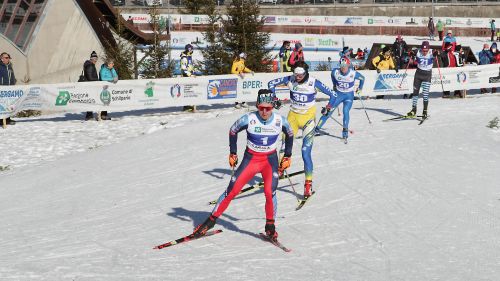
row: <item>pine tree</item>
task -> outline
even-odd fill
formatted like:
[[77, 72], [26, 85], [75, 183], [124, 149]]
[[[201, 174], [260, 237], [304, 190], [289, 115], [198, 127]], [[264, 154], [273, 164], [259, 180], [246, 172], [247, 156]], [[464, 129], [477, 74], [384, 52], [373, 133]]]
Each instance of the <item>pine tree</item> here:
[[165, 78], [172, 77], [173, 73], [173, 61], [170, 57], [170, 46], [168, 41], [163, 40], [169, 32], [169, 27], [164, 18], [160, 17], [159, 10], [156, 6], [153, 6], [148, 13], [150, 17], [150, 22], [153, 32], [153, 41], [144, 58], [138, 63], [143, 71], [142, 73], [144, 78]]
[[206, 48], [201, 51], [204, 58], [204, 73], [212, 75], [226, 74], [230, 73], [232, 59], [232, 55], [224, 50], [224, 36], [221, 19], [221, 15], [216, 11], [215, 4], [212, 0], [205, 8], [205, 12], [209, 18], [207, 25], [207, 29], [203, 33], [203, 38], [207, 44]]
[[272, 58], [269, 51], [266, 47], [270, 40], [270, 36], [268, 32], [263, 32], [264, 18], [260, 16], [260, 10], [259, 6], [255, 0], [233, 0], [227, 9], [228, 19], [223, 21], [224, 32], [224, 49], [230, 52], [235, 56], [242, 51], [247, 54], [246, 66], [256, 72], [260, 72], [269, 71], [272, 63]]
[[272, 58], [269, 51], [266, 47], [270, 40], [270, 36], [268, 32], [261, 32], [264, 24], [264, 19], [259, 15], [260, 11], [259, 5], [253, 0], [233, 0], [227, 10], [227, 19], [222, 19], [215, 8], [215, 2], [211, 1], [206, 7], [206, 13], [209, 17], [209, 21], [207, 29], [204, 33], [204, 38], [207, 43], [207, 48], [203, 52], [206, 73], [211, 74], [226, 74], [230, 73], [233, 60], [241, 51], [247, 54], [246, 66], [256, 72], [262, 72], [271, 70]]
[[216, 2], [213, 0], [184, 0], [183, 3], [184, 7], [185, 8], [181, 9], [181, 13], [186, 14], [207, 14], [206, 10], [205, 8], [210, 5], [214, 4]]

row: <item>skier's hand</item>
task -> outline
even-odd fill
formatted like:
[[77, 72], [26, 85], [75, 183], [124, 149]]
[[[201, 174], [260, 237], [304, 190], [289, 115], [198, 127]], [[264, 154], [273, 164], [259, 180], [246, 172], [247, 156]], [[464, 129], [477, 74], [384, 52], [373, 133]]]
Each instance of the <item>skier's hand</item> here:
[[381, 71], [381, 70], [377, 68], [377, 73], [380, 73]]
[[230, 167], [234, 168], [238, 163], [238, 158], [237, 154], [232, 154], [232, 152], [229, 156], [229, 163]]
[[282, 102], [278, 99], [276, 99], [274, 103], [274, 108], [276, 109], [280, 109], [282, 106]]
[[361, 89], [357, 89], [356, 92], [357, 95], [360, 96], [361, 96], [362, 90]]
[[321, 113], [321, 114], [327, 116], [331, 109], [332, 108], [330, 104], [327, 104], [326, 106], [322, 108]]
[[278, 171], [279, 169], [280, 176], [283, 172], [283, 171], [290, 167], [291, 163], [291, 157], [283, 157], [280, 163], [279, 167]]

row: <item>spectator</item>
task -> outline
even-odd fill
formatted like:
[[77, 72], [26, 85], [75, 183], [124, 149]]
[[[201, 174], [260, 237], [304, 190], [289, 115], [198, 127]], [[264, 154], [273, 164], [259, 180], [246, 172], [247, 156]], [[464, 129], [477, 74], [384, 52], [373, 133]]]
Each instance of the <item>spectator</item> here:
[[[439, 55], [439, 50], [437, 56], [439, 60], [440, 58], [441, 64], [440, 62], [440, 67], [444, 68], [453, 67], [457, 67], [457, 60], [454, 53], [452, 44], [450, 42], [446, 42], [445, 45], [445, 50], [441, 53]], [[450, 96], [450, 91], [444, 91], [443, 94], [443, 98], [449, 98]]]
[[[244, 73], [250, 73], [254, 74], [254, 73], [251, 69], [247, 68], [245, 64], [245, 59], [246, 61], [247, 57], [246, 53], [242, 52], [234, 59], [231, 71], [231, 74], [238, 74], [243, 80], [244, 76]], [[241, 105], [237, 102], [235, 102], [235, 108], [239, 109], [240, 107], [248, 108], [248, 106], [245, 102], [241, 102]]]
[[497, 42], [500, 42], [500, 30], [496, 32], [497, 38]]
[[[90, 59], [85, 61], [83, 67], [83, 74], [84, 72], [85, 81], [99, 81], [99, 79], [97, 71], [95, 64], [97, 63], [98, 57], [96, 52], [94, 51], [93, 50], [90, 56]], [[93, 118], [93, 112], [91, 111], [86, 111], [85, 121], [87, 121]]]
[[290, 41], [284, 41], [279, 53], [280, 61], [280, 71], [283, 72], [291, 72], [291, 67], [289, 63], [290, 55], [291, 57], [291, 52]]
[[440, 41], [444, 40], [443, 39], [444, 31], [445, 26], [443, 22], [439, 19], [436, 25], [436, 28], [438, 32], [439, 40]]
[[358, 47], [355, 58], [357, 60], [364, 60], [365, 56], [365, 53], [359, 48]]
[[[118, 82], [118, 75], [114, 67], [114, 61], [111, 59], [107, 59], [105, 63], [101, 65], [99, 76], [101, 81], [108, 81], [114, 83]], [[110, 116], [109, 118], [107, 112], [108, 111], [101, 111], [100, 116], [101, 116], [101, 120], [111, 120]]]
[[377, 72], [378, 73], [380, 73], [382, 69], [383, 70], [396, 69], [397, 72], [398, 70], [395, 66], [393, 57], [391, 56], [391, 52], [388, 46], [385, 46], [382, 50], [382, 51], [379, 55], [372, 59], [372, 63], [375, 68], [376, 68]]
[[428, 25], [427, 26], [429, 33], [429, 39], [432, 41], [434, 41], [434, 37], [435, 27], [434, 22], [432, 17], [429, 17]]
[[295, 68], [295, 64], [300, 61], [304, 62], [305, 61], [303, 51], [303, 47], [301, 43], [296, 43], [295, 46], [295, 48], [291, 54], [289, 61], [289, 64], [291, 67], [292, 72]]
[[493, 18], [490, 22], [490, 27], [491, 37], [491, 41], [494, 41], [495, 32], [496, 30], [495, 21]]
[[392, 49], [395, 60], [396, 61], [394, 61], [396, 69], [404, 69], [405, 67], [405, 61], [408, 62], [407, 54], [408, 52], [408, 47], [406, 42], [402, 39], [401, 35], [398, 35], [395, 42], [394, 41]]
[[445, 45], [447, 43], [451, 43], [452, 47], [452, 52], [456, 51], [455, 50], [456, 44], [456, 39], [452, 34], [452, 30], [448, 30], [446, 37], [443, 40], [442, 46], [442, 50], [444, 51], [446, 50]]
[[[490, 49], [488, 44], [484, 44], [483, 46], [483, 50], [481, 52], [480, 51], [478, 56], [479, 58], [479, 65], [485, 65], [490, 64], [494, 62], [494, 57], [492, 52]], [[482, 89], [480, 90], [482, 94], [487, 93], [487, 89], [484, 88], [480, 88]]]
[[[11, 57], [8, 53], [4, 52], [0, 54], [1, 63], [0, 64], [0, 77], [1, 81], [0, 85], [5, 86], [15, 85], [17, 81], [15, 77], [14, 71], [12, 66]], [[15, 125], [16, 122], [9, 117], [5, 120], [8, 125]]]
[[[372, 63], [375, 68], [376, 68], [377, 72], [378, 73], [380, 73], [382, 69], [383, 70], [395, 69], [397, 73], [399, 69], [395, 67], [395, 65], [393, 57], [391, 55], [390, 47], [386, 46], [384, 47], [383, 47], [382, 51], [379, 55], [372, 59]], [[377, 94], [376, 99], [383, 99], [385, 95], [378, 95]]]
[[[187, 44], [186, 46], [185, 44], [185, 49], [181, 54], [180, 65], [181, 73], [183, 77], [195, 77], [201, 75], [201, 73], [195, 69], [194, 64], [192, 57], [193, 51], [193, 47], [191, 44]], [[196, 106], [194, 105], [187, 105], [183, 107], [183, 111], [188, 111], [195, 112], [196, 110]]]
[[[500, 63], [500, 53], [497, 47], [497, 43], [495, 41], [491, 46], [490, 50], [493, 56], [492, 64], [496, 64]], [[497, 91], [496, 87], [495, 87], [491, 89], [491, 93], [496, 93]]]

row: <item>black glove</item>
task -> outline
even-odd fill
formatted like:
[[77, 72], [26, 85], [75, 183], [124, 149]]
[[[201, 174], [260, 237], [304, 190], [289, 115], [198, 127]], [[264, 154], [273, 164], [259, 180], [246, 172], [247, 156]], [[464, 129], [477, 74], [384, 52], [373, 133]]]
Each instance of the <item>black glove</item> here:
[[282, 103], [278, 98], [276, 101], [275, 99], [274, 108], [276, 109], [280, 109], [282, 107]]
[[381, 71], [381, 70], [377, 68], [377, 73], [380, 73]]
[[329, 111], [330, 113], [331, 107], [329, 104], [324, 107], [322, 107], [321, 114], [324, 115], [328, 115]]
[[395, 72], [398, 73], [399, 71], [398, 67], [397, 69], [396, 67]]

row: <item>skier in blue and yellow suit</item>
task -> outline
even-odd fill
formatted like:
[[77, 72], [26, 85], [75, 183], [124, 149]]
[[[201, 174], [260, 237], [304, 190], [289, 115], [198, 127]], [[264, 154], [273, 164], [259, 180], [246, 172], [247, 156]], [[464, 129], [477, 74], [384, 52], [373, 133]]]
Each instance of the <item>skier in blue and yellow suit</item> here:
[[295, 136], [299, 128], [302, 129], [303, 142], [302, 147], [302, 156], [304, 163], [305, 176], [304, 193], [304, 199], [312, 195], [312, 184], [313, 164], [311, 155], [316, 123], [316, 109], [315, 104], [317, 92], [322, 92], [330, 97], [330, 100], [335, 100], [336, 94], [320, 81], [310, 76], [308, 72], [308, 65], [304, 62], [298, 62], [295, 68], [293, 75], [280, 78], [273, 80], [268, 83], [268, 88], [275, 93], [275, 88], [279, 85], [287, 85], [290, 90], [291, 107], [287, 118]]

